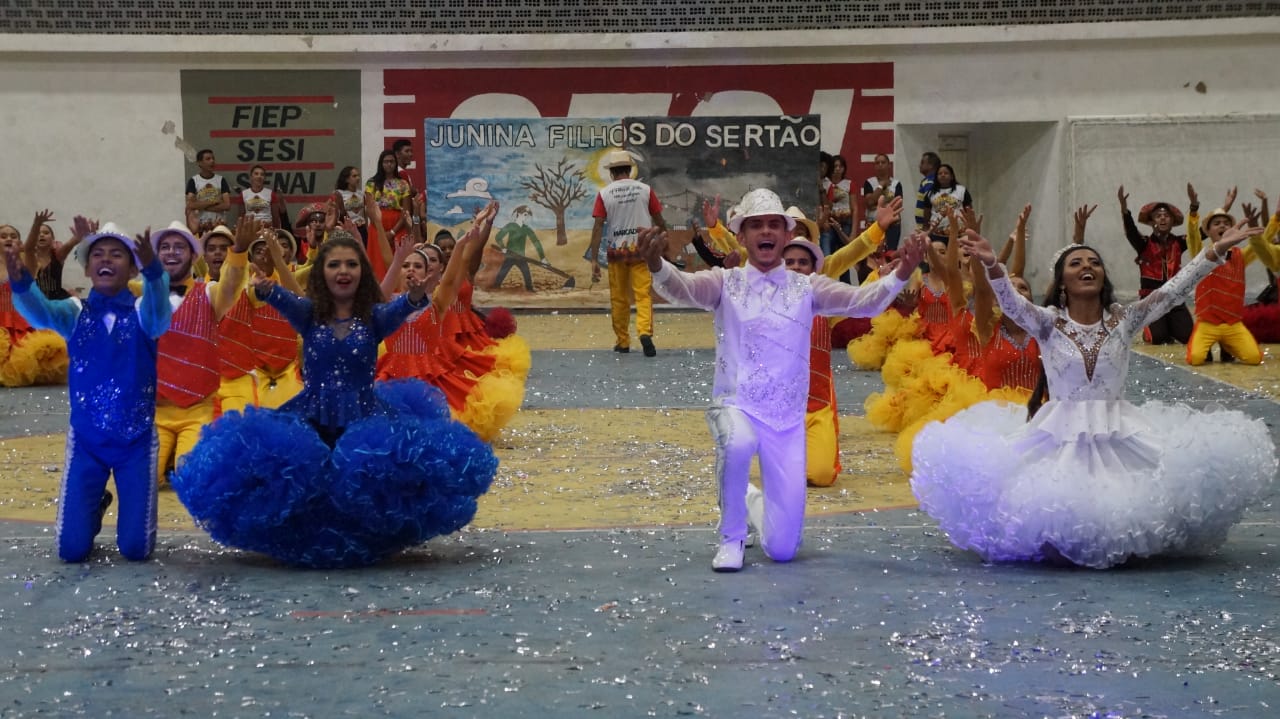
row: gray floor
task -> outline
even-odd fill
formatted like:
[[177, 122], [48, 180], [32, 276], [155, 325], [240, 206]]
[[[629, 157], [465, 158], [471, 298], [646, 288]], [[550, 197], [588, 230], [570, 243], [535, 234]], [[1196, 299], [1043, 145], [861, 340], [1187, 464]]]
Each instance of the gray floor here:
[[[712, 528], [510, 533], [469, 531], [369, 569], [329, 573], [288, 570], [259, 557], [221, 550], [201, 536], [165, 533], [153, 562], [129, 565], [107, 550], [85, 565], [62, 565], [52, 555], [51, 529], [43, 524], [0, 522], [0, 716], [72, 716], [367, 717], [372, 716], [1231, 717], [1272, 717], [1280, 706], [1280, 512], [1273, 496], [1233, 531], [1228, 546], [1210, 558], [1148, 562], [1104, 572], [1025, 565], [991, 566], [950, 547], [928, 518], [911, 510], [845, 515], [812, 521], [798, 561], [779, 566], [748, 549], [748, 566], [736, 576], [711, 573]], [[526, 406], [597, 409], [639, 406], [701, 407], [710, 391], [709, 352], [664, 352], [654, 359], [601, 352], [536, 352]], [[1131, 376], [1131, 396], [1239, 407], [1276, 427], [1278, 405], [1137, 355]], [[58, 390], [0, 390], [0, 437], [53, 431], [65, 426], [65, 393]], [[842, 407], [853, 408], [880, 384], [876, 374], [837, 369]], [[616, 383], [617, 369], [627, 370], [628, 385]]]

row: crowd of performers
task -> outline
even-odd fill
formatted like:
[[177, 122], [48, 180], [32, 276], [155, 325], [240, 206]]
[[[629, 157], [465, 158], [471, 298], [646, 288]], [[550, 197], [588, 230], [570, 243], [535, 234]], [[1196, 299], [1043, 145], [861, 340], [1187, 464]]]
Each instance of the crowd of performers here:
[[[886, 391], [869, 396], [865, 406], [872, 425], [899, 433], [895, 449], [923, 509], [937, 519], [954, 543], [992, 560], [1053, 560], [1100, 568], [1152, 555], [1202, 551], [1224, 542], [1227, 529], [1275, 480], [1274, 446], [1264, 424], [1235, 411], [1197, 412], [1180, 405], [1131, 405], [1122, 398], [1131, 341], [1141, 332], [1150, 343], [1182, 341], [1189, 365], [1211, 360], [1210, 348], [1220, 345], [1220, 358], [1258, 365], [1263, 359], [1253, 335], [1275, 332], [1276, 305], [1246, 304], [1244, 267], [1256, 257], [1272, 270], [1280, 266], [1280, 213], [1269, 215], [1264, 192], [1261, 210], [1246, 205], [1240, 223], [1231, 213], [1234, 189], [1221, 207], [1201, 216], [1194, 187], [1187, 186], [1190, 207], [1185, 238], [1171, 233], [1183, 215], [1169, 202], [1144, 205], [1137, 220], [1153, 229], [1145, 235], [1137, 231], [1120, 188], [1121, 214], [1143, 278], [1138, 302], [1118, 305], [1100, 255], [1083, 243], [1093, 206], [1076, 210], [1074, 240], [1055, 256], [1054, 280], [1038, 309], [1025, 276], [1028, 205], [997, 256], [981, 234], [982, 218], [966, 203], [942, 203], [943, 235], [932, 226], [911, 238], [927, 242], [927, 261], [913, 271], [887, 309], [869, 321], [816, 315], [810, 333], [805, 479], [813, 486], [831, 485], [840, 470], [830, 351], [844, 345], [856, 367], [882, 370]], [[881, 242], [902, 214], [901, 196], [884, 190], [868, 190], [868, 228], [850, 242], [838, 218], [823, 218], [844, 244], [827, 256], [818, 227], [795, 208], [751, 211], [786, 216], [789, 234], [777, 263], [791, 270], [836, 278], [856, 265], [864, 287], [878, 286], [886, 270], [903, 271]], [[798, 526], [804, 502], [778, 500], [770, 518], [770, 479], [760, 444], [764, 493], [746, 484], [745, 463], [731, 461], [733, 437], [758, 435], [708, 415], [717, 448], [723, 542], [712, 565], [722, 572], [740, 568], [746, 527], [738, 521], [744, 486], [751, 527], [765, 536], [770, 528]], [[727, 212], [727, 230], [710, 202], [695, 244], [706, 263], [725, 269], [746, 264], [767, 273], [739, 231], [747, 200]], [[678, 303], [714, 307], [669, 282], [659, 292]], [[716, 405], [733, 405], [752, 415], [751, 403], [717, 384]], [[785, 561], [795, 547], [777, 553], [764, 541], [765, 554]], [[773, 483], [798, 483], [779, 470]], [[728, 337], [717, 314], [717, 340]], [[1194, 292], [1194, 316], [1185, 305]], [[1184, 251], [1194, 260], [1181, 268]]]
[[[1244, 267], [1254, 259], [1280, 269], [1280, 214], [1244, 205], [1244, 221], [1230, 214], [1236, 192], [1202, 218], [1190, 184], [1186, 236], [1173, 234], [1184, 215], [1170, 202], [1151, 202], [1138, 213], [1139, 232], [1120, 187], [1120, 212], [1143, 279], [1137, 303], [1115, 304], [1103, 258], [1082, 243], [1094, 206], [1077, 209], [1074, 241], [1055, 256], [1054, 283], [1038, 308], [1025, 278], [1028, 205], [998, 256], [987, 242], [968, 192], [950, 191], [925, 229], [900, 242], [901, 182], [880, 176], [863, 185], [866, 221], [860, 234], [837, 212], [812, 221], [765, 189], [751, 192], [721, 220], [719, 201], [705, 203], [695, 243], [711, 269], [687, 274], [665, 260], [665, 227], [638, 227], [634, 252], [666, 299], [717, 313], [716, 383], [708, 423], [716, 443], [722, 542], [712, 565], [723, 572], [739, 569], [749, 524], [775, 561], [793, 557], [801, 539], [805, 485], [831, 486], [841, 471], [831, 351], [844, 347], [857, 367], [881, 370], [886, 388], [865, 403], [872, 424], [898, 433], [896, 451], [918, 497], [955, 543], [992, 559], [1055, 559], [1106, 567], [1135, 557], [1212, 547], [1274, 478], [1274, 449], [1264, 426], [1237, 412], [1202, 413], [1154, 402], [1137, 409], [1122, 399], [1130, 340], [1140, 332], [1152, 343], [1183, 342], [1191, 365], [1218, 358], [1257, 365], [1262, 357], [1254, 336], [1272, 337], [1280, 319], [1270, 307], [1246, 306]], [[520, 407], [530, 356], [511, 319], [487, 321], [471, 308], [472, 284], [498, 208], [488, 205], [460, 239], [444, 230], [427, 242], [417, 205], [389, 212], [358, 188], [358, 173], [347, 180], [362, 203], [360, 222], [333, 202], [304, 209], [292, 234], [254, 213], [196, 234], [188, 226], [216, 207], [195, 204], [188, 220], [137, 237], [77, 216], [67, 243], [54, 242], [50, 213], [37, 213], [25, 242], [13, 226], [0, 225], [6, 261], [0, 299], [0, 380], [12, 385], [70, 380], [71, 426], [58, 522], [59, 556], [71, 562], [87, 557], [111, 496], [105, 484], [113, 472], [120, 497], [119, 543], [125, 557], [144, 558], [154, 542], [156, 488], [169, 480], [199, 524], [221, 542], [306, 566], [358, 566], [467, 523], [497, 466], [488, 444]], [[83, 302], [61, 287], [62, 265], [74, 252], [92, 289]], [[763, 491], [746, 482], [752, 455], [761, 456]], [[395, 152], [379, 158], [387, 182], [399, 182]], [[792, 338], [802, 324], [808, 341]]]
[[[418, 222], [394, 238], [384, 231], [374, 204], [367, 246], [355, 225], [317, 207], [299, 218], [300, 239], [246, 213], [233, 227], [218, 225], [198, 237], [182, 222], [132, 237], [115, 226], [76, 217], [67, 243], [52, 243], [50, 212], [37, 213], [25, 246], [11, 226], [0, 227], [5, 259], [3, 295], [6, 384], [69, 382], [71, 420], [57, 526], [59, 556], [70, 562], [86, 558], [112, 495], [105, 486], [112, 473], [119, 496], [119, 546], [128, 559], [146, 558], [155, 539], [157, 488], [169, 481], [198, 523], [224, 544], [266, 553], [290, 563], [308, 566], [358, 566], [466, 524], [497, 468], [489, 445], [521, 405], [530, 357], [510, 315], [484, 318], [471, 307], [471, 283], [498, 208], [487, 206], [461, 238], [443, 230], [430, 242], [421, 237]], [[59, 264], [75, 253], [91, 289], [83, 301], [61, 287]]]

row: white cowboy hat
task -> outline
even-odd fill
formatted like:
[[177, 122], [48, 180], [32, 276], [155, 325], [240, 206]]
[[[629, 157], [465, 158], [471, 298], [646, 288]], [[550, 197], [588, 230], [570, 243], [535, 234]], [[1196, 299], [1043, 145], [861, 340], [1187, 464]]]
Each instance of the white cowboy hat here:
[[788, 232], [793, 230], [797, 219], [787, 214], [778, 195], [771, 190], [759, 188], [745, 194], [738, 206], [739, 212], [730, 218], [727, 225], [728, 229], [736, 234], [740, 231], [742, 222], [748, 218], [761, 216], [776, 215], [784, 218]]
[[123, 243], [130, 251], [134, 258], [135, 265], [141, 270], [142, 264], [137, 254], [136, 241], [117, 225], [111, 222], [107, 222], [96, 232], [87, 236], [77, 247], [75, 251], [76, 259], [81, 265], [87, 269], [91, 246], [102, 239], [114, 239]]
[[807, 240], [798, 237], [792, 239], [783, 246], [784, 252], [787, 248], [794, 247], [802, 247], [810, 252], [813, 257], [814, 273], [821, 272], [824, 262], [824, 254], [818, 245]]
[[175, 234], [180, 236], [188, 242], [194, 255], [198, 255], [202, 254], [202, 241], [194, 236], [188, 229], [184, 223], [180, 221], [172, 221], [170, 225], [151, 235], [151, 243], [154, 250], [158, 252], [160, 240], [166, 235]]

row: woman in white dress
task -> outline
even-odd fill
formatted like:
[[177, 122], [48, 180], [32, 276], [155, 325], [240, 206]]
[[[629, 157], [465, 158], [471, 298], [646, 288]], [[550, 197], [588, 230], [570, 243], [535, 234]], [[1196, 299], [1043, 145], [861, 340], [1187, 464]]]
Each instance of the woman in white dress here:
[[1150, 402], [1137, 407], [1123, 399], [1131, 345], [1146, 323], [1187, 298], [1198, 282], [1223, 261], [1231, 247], [1260, 232], [1240, 225], [1227, 232], [1153, 294], [1129, 305], [1115, 304], [1105, 266], [1097, 252], [1083, 245], [1070, 245], [1055, 256], [1053, 289], [1042, 308], [1015, 292], [986, 239], [969, 230], [959, 241], [986, 269], [1002, 311], [1039, 341], [1049, 399], [1040, 406], [1035, 396], [1027, 408], [992, 401], [976, 405], [941, 423], [927, 424], [914, 441], [911, 486], [923, 510], [936, 519], [955, 546], [975, 551], [988, 561], [1063, 561], [1094, 568], [1110, 567], [1141, 556], [1202, 553], [1220, 546], [1247, 506], [1271, 489], [1277, 466], [1274, 445], [1266, 425], [1241, 413], [1215, 407], [1199, 412], [1184, 405]]

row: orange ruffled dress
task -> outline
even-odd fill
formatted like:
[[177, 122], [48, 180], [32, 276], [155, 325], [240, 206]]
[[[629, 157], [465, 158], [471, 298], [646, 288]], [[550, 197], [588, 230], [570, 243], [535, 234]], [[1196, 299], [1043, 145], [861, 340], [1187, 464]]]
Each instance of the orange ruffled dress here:
[[441, 389], [455, 418], [469, 427], [485, 441], [494, 441], [522, 404], [525, 385], [531, 361], [527, 342], [515, 335], [495, 341], [485, 332], [483, 320], [471, 308], [473, 286], [466, 281], [459, 290], [458, 300], [443, 312], [433, 306], [406, 321], [385, 343], [386, 351], [377, 362], [377, 380], [418, 378]]
[[69, 360], [64, 339], [52, 330], [34, 330], [17, 311], [12, 302], [12, 290], [8, 281], [0, 283], [0, 385], [11, 387], [66, 383]]

